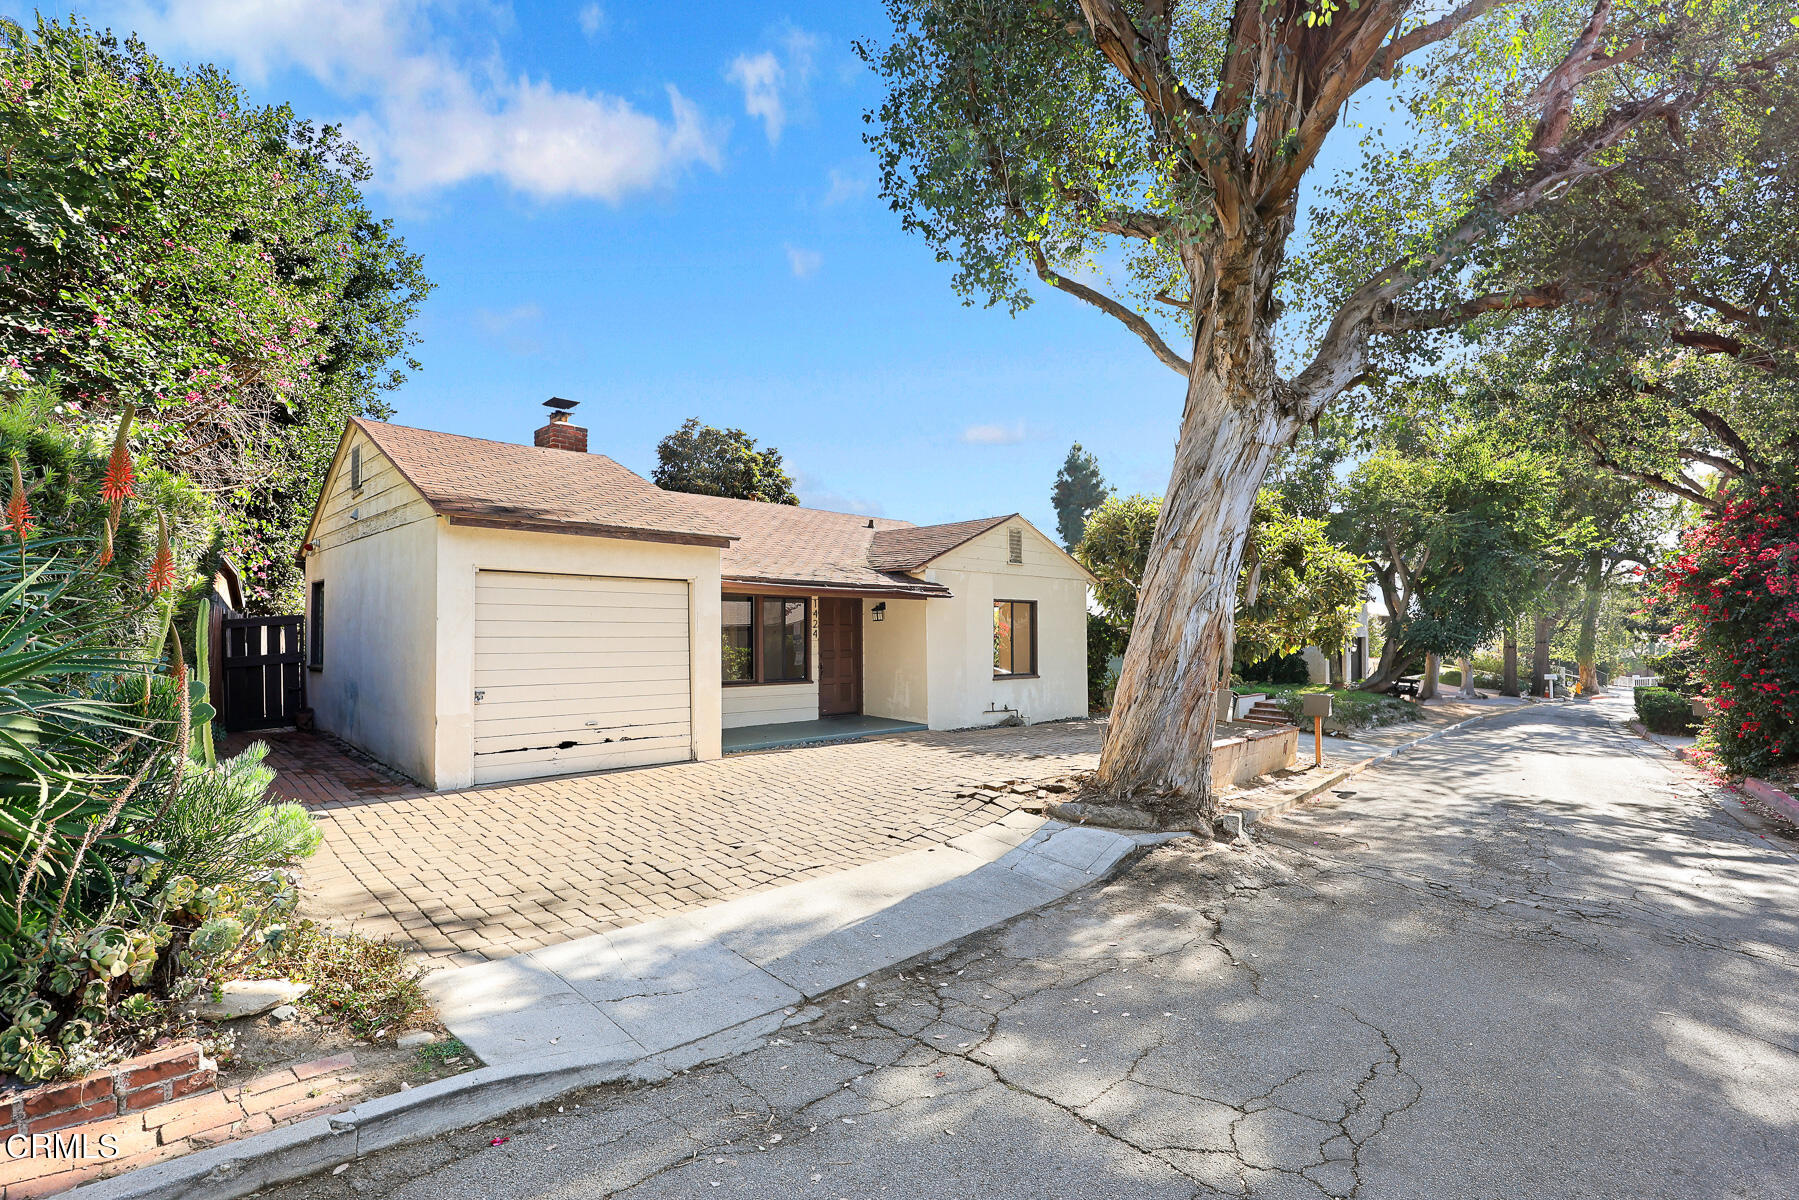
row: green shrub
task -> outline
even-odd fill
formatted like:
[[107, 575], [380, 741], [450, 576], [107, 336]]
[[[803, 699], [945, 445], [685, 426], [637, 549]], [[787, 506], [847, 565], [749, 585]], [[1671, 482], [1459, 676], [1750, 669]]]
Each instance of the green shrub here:
[[1664, 734], [1689, 734], [1696, 726], [1689, 699], [1670, 689], [1658, 687], [1636, 688], [1634, 698], [1636, 711], [1644, 726], [1652, 732]]
[[1303, 652], [1296, 652], [1292, 654], [1277, 656], [1244, 665], [1241, 670], [1242, 678], [1248, 682], [1263, 682], [1273, 684], [1304, 684], [1310, 682], [1310, 675]]
[[1087, 678], [1090, 709], [1104, 706], [1104, 692], [1115, 683], [1108, 666], [1111, 656], [1123, 654], [1129, 636], [1100, 614], [1089, 612], [1087, 616]]
[[271, 804], [267, 798], [275, 772], [265, 764], [267, 746], [259, 742], [213, 767], [189, 771], [176, 798], [149, 833], [162, 846], [161, 857], [170, 874], [190, 876], [200, 888], [243, 880], [273, 869], [290, 866], [314, 852], [321, 838], [313, 819], [298, 804]]

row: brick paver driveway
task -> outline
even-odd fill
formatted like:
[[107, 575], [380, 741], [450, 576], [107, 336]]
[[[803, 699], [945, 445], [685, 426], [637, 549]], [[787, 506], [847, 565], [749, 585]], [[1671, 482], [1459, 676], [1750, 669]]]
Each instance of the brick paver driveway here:
[[369, 933], [410, 941], [431, 958], [457, 964], [495, 958], [860, 865], [951, 838], [1000, 818], [1005, 809], [954, 792], [991, 779], [1040, 778], [1096, 765], [1101, 724], [1076, 721], [1026, 727], [908, 735], [442, 794], [395, 780], [308, 734], [274, 735], [269, 763], [280, 772], [275, 790], [308, 804], [324, 829], [324, 844], [306, 867], [307, 912]]

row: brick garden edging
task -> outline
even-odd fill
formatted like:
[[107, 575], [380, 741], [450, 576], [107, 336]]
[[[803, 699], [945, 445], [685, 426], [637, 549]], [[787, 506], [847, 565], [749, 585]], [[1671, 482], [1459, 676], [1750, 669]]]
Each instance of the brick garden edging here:
[[359, 1099], [364, 1086], [354, 1073], [355, 1057], [349, 1052], [267, 1073], [234, 1088], [216, 1090], [216, 1065], [192, 1042], [164, 1048], [77, 1080], [42, 1086], [14, 1097], [0, 1113], [11, 1124], [0, 1124], [0, 1200], [25, 1200], [59, 1193], [76, 1185], [321, 1114], [341, 1111]]
[[199, 1042], [185, 1042], [154, 1050], [76, 1080], [47, 1084], [16, 1094], [0, 1106], [0, 1138], [51, 1131], [130, 1112], [212, 1088], [216, 1078], [216, 1064], [203, 1055]]

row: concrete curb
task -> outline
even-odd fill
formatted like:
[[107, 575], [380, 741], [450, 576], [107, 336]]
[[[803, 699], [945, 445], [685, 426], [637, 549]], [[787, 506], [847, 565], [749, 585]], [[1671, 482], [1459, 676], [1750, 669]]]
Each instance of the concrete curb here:
[[1412, 747], [1474, 724], [1500, 716], [1525, 710], [1530, 705], [1518, 705], [1476, 715], [1451, 725], [1445, 726], [1341, 768], [1300, 792], [1265, 806], [1240, 810], [1219, 815], [1216, 825], [1232, 838], [1240, 837], [1248, 827], [1291, 810], [1342, 782]]
[[1758, 801], [1772, 809], [1786, 820], [1799, 826], [1799, 799], [1766, 781], [1752, 777], [1744, 780], [1740, 786], [1742, 790]]
[[[645, 1048], [633, 1039], [610, 1044], [574, 1038], [568, 1051], [542, 1054], [489, 1066], [363, 1102], [339, 1114], [323, 1116], [82, 1185], [65, 1194], [75, 1200], [232, 1200], [277, 1184], [294, 1181], [370, 1153], [464, 1129], [583, 1088], [609, 1083], [655, 1082], [687, 1068], [734, 1054], [817, 1012], [805, 1003], [871, 972], [928, 955], [989, 927], [1062, 900], [1078, 889], [1110, 878], [1150, 846], [1189, 834], [1127, 834], [1043, 821], [1034, 834], [1007, 846], [994, 835], [1004, 821], [954, 841], [992, 841], [980, 878], [999, 890], [995, 904], [981, 910], [940, 942], [923, 946], [894, 937], [892, 961], [867, 966], [852, 977], [814, 975], [817, 985], [789, 989], [768, 1006], [677, 1044]], [[1069, 861], [1068, 851], [1048, 844], [1063, 833], [1075, 835], [1081, 859], [1093, 855], [1085, 870]], [[1029, 882], [1030, 889], [1005, 893], [1005, 878]], [[746, 899], [764, 906], [785, 888]], [[729, 907], [724, 905], [697, 911], [699, 917]], [[1113, 843], [1095, 847], [1092, 842], [1103, 835]]]

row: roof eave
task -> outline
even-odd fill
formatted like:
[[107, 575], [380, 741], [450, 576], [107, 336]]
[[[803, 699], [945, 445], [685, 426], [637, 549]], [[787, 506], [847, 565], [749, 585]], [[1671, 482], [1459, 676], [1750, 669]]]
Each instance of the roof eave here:
[[726, 548], [736, 539], [735, 535], [644, 528], [540, 518], [465, 513], [434, 503], [433, 508], [438, 514], [446, 517], [452, 526], [544, 533]]
[[802, 578], [736, 575], [726, 575], [721, 578], [725, 586], [735, 585], [750, 588], [770, 588], [825, 595], [879, 598], [953, 598], [953, 593], [942, 585], [920, 581], [917, 585], [890, 583], [858, 584]]

